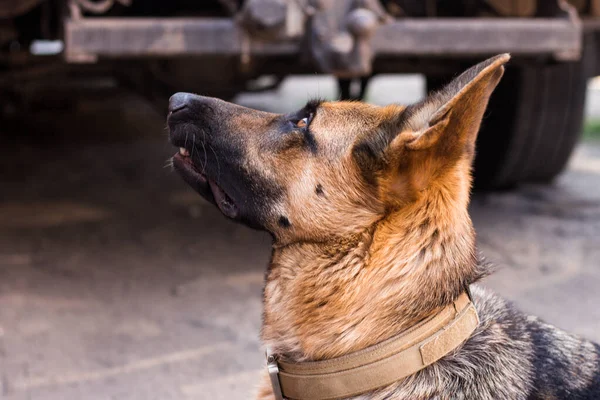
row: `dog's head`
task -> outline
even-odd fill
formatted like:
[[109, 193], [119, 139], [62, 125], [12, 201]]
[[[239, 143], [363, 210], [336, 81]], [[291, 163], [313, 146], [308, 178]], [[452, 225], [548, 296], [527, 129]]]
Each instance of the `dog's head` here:
[[323, 241], [335, 236], [343, 236], [364, 230], [389, 213], [415, 201], [430, 189], [442, 185], [468, 194], [471, 180], [470, 170], [474, 154], [476, 136], [490, 95], [503, 74], [503, 66], [510, 58], [507, 54], [494, 57], [471, 68], [454, 80], [442, 91], [432, 94], [422, 102], [407, 106], [393, 105], [382, 107], [356, 102], [330, 102], [312, 101], [295, 113], [283, 115], [253, 110], [217, 99], [182, 93], [171, 97], [168, 121], [171, 143], [181, 149], [174, 157], [174, 166], [186, 182], [230, 218], [269, 232], [282, 244], [300, 241]]

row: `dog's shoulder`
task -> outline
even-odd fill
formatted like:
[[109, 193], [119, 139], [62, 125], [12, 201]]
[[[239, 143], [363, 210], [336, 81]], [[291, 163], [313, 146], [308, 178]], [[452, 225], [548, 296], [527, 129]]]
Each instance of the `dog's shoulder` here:
[[564, 332], [520, 311], [509, 302], [494, 294], [476, 286], [472, 286], [473, 300], [480, 318], [480, 325], [468, 341], [461, 347], [436, 363], [421, 371], [412, 378], [382, 390], [374, 396], [360, 399], [382, 398], [415, 399], [491, 399], [497, 400], [538, 399], [600, 399], [600, 346]]
[[[599, 345], [563, 331], [534, 317], [521, 312], [509, 302], [481, 288], [473, 286], [474, 301], [481, 320], [480, 326], [473, 336], [456, 356], [457, 360], [465, 358], [479, 367], [493, 371], [502, 368], [501, 376], [529, 393], [527, 399], [600, 399], [600, 349]], [[496, 372], [491, 372], [485, 379], [494, 387]]]

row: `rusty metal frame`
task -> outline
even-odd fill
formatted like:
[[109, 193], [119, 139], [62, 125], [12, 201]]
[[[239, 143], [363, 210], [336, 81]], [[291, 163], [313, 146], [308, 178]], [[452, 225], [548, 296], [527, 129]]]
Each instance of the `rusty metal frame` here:
[[79, 19], [68, 19], [65, 23], [65, 54], [68, 61], [83, 61], [92, 60], [98, 57], [168, 57], [194, 55], [238, 55], [248, 50], [251, 54], [280, 55], [297, 53], [299, 47], [297, 42], [269, 42], [253, 41], [248, 45], [243, 29], [232, 19], [226, 18], [114, 18], [83, 18]]
[[529, 55], [546, 54], [561, 59], [579, 59], [582, 43], [582, 29], [580, 24], [568, 19], [529, 19], [495, 18], [493, 19], [444, 19], [406, 20], [382, 26], [377, 31], [372, 43], [376, 53], [388, 55], [401, 54], [411, 56], [472, 55], [482, 55], [509, 52], [515, 55]]
[[[211, 55], [240, 55], [244, 53], [264, 56], [295, 55], [301, 52], [301, 41], [262, 41], [251, 39], [232, 18], [191, 18], [185, 19], [155, 18], [151, 19], [133, 18], [82, 18], [65, 20], [65, 53], [68, 60], [73, 62], [92, 61], [102, 57], [113, 58], [194, 56]], [[403, 56], [460, 56], [483, 55], [510, 52], [514, 55], [546, 55], [561, 59], [578, 59], [582, 46], [582, 24], [576, 19], [530, 19], [492, 18], [486, 19], [410, 19], [396, 20], [379, 28], [373, 36], [372, 43], [375, 54]]]

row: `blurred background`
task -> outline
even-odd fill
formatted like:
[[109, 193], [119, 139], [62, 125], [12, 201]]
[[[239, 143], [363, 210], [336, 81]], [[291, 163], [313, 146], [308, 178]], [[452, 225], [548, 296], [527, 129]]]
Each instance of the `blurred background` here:
[[168, 158], [177, 151], [168, 144], [165, 117], [168, 96], [177, 91], [191, 91], [274, 112], [292, 112], [311, 98], [358, 99], [378, 104], [416, 102], [474, 63], [504, 51], [514, 56], [489, 106], [477, 144], [476, 188], [471, 207], [481, 252], [501, 270], [482, 283], [555, 325], [598, 341], [600, 337], [600, 84], [593, 76], [600, 75], [600, 0], [459, 0], [453, 1], [381, 0], [218, 0], [198, 2], [182, 0], [0, 0], [0, 398], [13, 400], [198, 399], [249, 399], [264, 364], [259, 338], [263, 276], [270, 252], [269, 236], [226, 221], [218, 211], [195, 194], [170, 169]]

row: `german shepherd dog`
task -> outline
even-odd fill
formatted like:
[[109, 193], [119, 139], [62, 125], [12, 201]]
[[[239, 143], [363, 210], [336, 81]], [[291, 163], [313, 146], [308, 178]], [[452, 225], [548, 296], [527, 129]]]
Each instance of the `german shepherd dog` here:
[[[470, 68], [442, 90], [415, 104], [378, 106], [355, 102], [311, 101], [297, 112], [283, 115], [254, 110], [217, 99], [179, 92], [170, 99], [168, 122], [171, 143], [180, 149], [173, 159], [174, 169], [204, 198], [218, 207], [225, 216], [273, 235], [272, 257], [265, 278], [262, 341], [283, 359], [297, 363], [332, 359], [370, 347], [409, 329], [452, 302], [469, 286], [487, 274], [488, 268], [477, 256], [474, 229], [467, 210], [476, 138], [488, 100], [502, 76], [510, 56], [504, 53]], [[600, 346], [567, 333], [514, 309], [508, 302], [474, 285], [471, 294], [481, 322], [469, 339], [445, 357], [408, 377], [353, 399], [600, 399]], [[274, 399], [273, 390], [266, 375], [257, 398]]]

